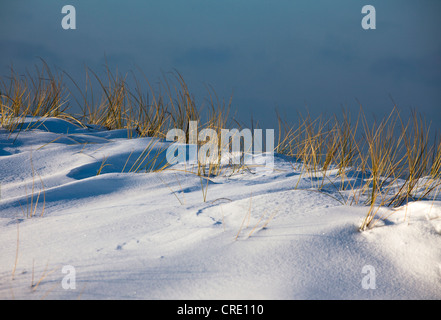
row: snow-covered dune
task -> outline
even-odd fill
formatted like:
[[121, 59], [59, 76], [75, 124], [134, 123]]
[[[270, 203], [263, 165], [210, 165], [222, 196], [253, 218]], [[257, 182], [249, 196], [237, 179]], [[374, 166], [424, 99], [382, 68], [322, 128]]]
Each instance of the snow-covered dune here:
[[146, 147], [150, 145], [155, 162], [149, 163], [149, 169], [159, 168], [165, 161], [164, 151], [170, 143], [149, 138], [128, 139], [126, 130], [105, 131], [98, 128], [80, 128], [60, 119], [49, 119], [30, 130], [12, 133], [0, 128], [0, 173], [1, 189], [0, 212], [0, 298], [5, 299], [337, 299], [441, 299], [441, 201], [419, 201], [396, 210], [381, 208], [381, 214], [388, 218], [367, 231], [359, 232], [358, 228], [368, 209], [361, 205], [343, 205], [332, 191], [317, 192], [311, 189], [311, 181], [294, 168], [287, 157], [275, 155], [275, 171], [251, 170], [212, 178], [209, 182], [194, 174], [171, 168], [157, 172], [140, 173], [134, 168]]

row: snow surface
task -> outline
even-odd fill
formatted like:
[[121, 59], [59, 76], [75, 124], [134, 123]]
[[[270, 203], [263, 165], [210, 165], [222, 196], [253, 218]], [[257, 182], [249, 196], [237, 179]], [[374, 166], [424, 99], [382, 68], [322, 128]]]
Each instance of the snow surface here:
[[[0, 173], [1, 189], [0, 212], [0, 298], [9, 299], [441, 299], [441, 200], [415, 202], [396, 210], [382, 208], [380, 214], [389, 217], [368, 231], [359, 232], [358, 228], [368, 209], [361, 205], [354, 206], [344, 205], [336, 200], [342, 194], [311, 191], [311, 180], [293, 167], [289, 159], [276, 154], [274, 171], [254, 170], [215, 177], [207, 184], [196, 175], [171, 168], [160, 172], [136, 173], [129, 170], [149, 143], [158, 153], [156, 167], [165, 160], [163, 151], [170, 143], [149, 138], [128, 139], [126, 130], [107, 131], [96, 128], [81, 128], [59, 119], [48, 119], [38, 123], [28, 119], [27, 125], [32, 124], [32, 130], [12, 133], [0, 128]], [[75, 289], [63, 289], [63, 278], [73, 273], [63, 273], [63, 266], [73, 266], [75, 271]], [[362, 286], [367, 276], [372, 288]], [[100, 175], [95, 174], [106, 159]]]

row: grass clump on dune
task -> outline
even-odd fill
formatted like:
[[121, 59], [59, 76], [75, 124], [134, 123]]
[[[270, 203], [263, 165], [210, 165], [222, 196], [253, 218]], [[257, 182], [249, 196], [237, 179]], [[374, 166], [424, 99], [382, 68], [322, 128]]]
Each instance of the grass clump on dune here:
[[[295, 125], [277, 114], [278, 123], [278, 135], [274, 152], [292, 157], [294, 170], [300, 170], [301, 176], [311, 179], [311, 189], [322, 193], [333, 189], [342, 204], [365, 204], [368, 210], [359, 230], [370, 229], [379, 219], [377, 214], [380, 207], [398, 207], [414, 201], [432, 198], [439, 194], [441, 177], [441, 139], [432, 137], [429, 124], [416, 112], [412, 112], [407, 120], [403, 117], [396, 106], [388, 115], [379, 121], [369, 122], [361, 108], [355, 120], [347, 110], [331, 117], [298, 114]], [[198, 130], [211, 129], [220, 140], [221, 130], [239, 123], [230, 117], [231, 99], [227, 101], [220, 99], [211, 87], [207, 87], [208, 97], [201, 105], [195, 99], [182, 75], [176, 71], [163, 76], [155, 87], [140, 70], [137, 76], [133, 71], [124, 75], [113, 71], [106, 65], [103, 77], [89, 68], [85, 68], [85, 81], [81, 85], [66, 72], [54, 72], [42, 59], [42, 66], [20, 76], [11, 68], [10, 76], [0, 79], [0, 127], [19, 134], [23, 130], [32, 129], [35, 124], [24, 126], [25, 118], [30, 117], [36, 118], [38, 122], [50, 117], [62, 118], [81, 126], [94, 125], [109, 129], [126, 129], [128, 138], [145, 137], [165, 138], [170, 129], [179, 128], [184, 132], [187, 144], [191, 138], [190, 123], [197, 120]], [[198, 161], [194, 173], [205, 178], [225, 174], [227, 166], [233, 174], [245, 169], [244, 165], [223, 165], [215, 161], [207, 165]], [[138, 172], [141, 168], [152, 167], [146, 158], [152, 151], [147, 148], [128, 172]], [[202, 189], [206, 191], [208, 180], [201, 180]], [[107, 165], [105, 158], [98, 173]], [[70, 85], [69, 90], [66, 84], [66, 77]], [[80, 112], [72, 112], [75, 106]], [[221, 140], [212, 142], [221, 145]]]

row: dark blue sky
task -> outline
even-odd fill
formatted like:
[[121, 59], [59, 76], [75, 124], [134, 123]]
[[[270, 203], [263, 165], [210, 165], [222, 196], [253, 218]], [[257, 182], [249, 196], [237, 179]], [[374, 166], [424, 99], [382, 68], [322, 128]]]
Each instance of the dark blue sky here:
[[[140, 67], [150, 80], [159, 79], [162, 71], [167, 72], [175, 68], [184, 76], [199, 101], [206, 97], [205, 84], [211, 84], [219, 96], [227, 99], [234, 92], [233, 107], [244, 122], [250, 120], [250, 113], [265, 126], [274, 126], [275, 107], [289, 119], [295, 120], [297, 111], [304, 111], [306, 104], [311, 114], [339, 112], [342, 106], [358, 110], [357, 98], [363, 105], [365, 112], [381, 116], [393, 107], [390, 96], [404, 112], [414, 107], [434, 122], [432, 127], [441, 128], [441, 18], [441, 1], [435, 0], [233, 0], [109, 0], [105, 1], [89, 0], [22, 0], [18, 1], [0, 1], [0, 75], [7, 75], [11, 64], [20, 71], [39, 63], [38, 56], [53, 66], [65, 70], [74, 78], [80, 80], [84, 78], [84, 64], [100, 74], [106, 57], [111, 68], [117, 68], [122, 74]], [[77, 30], [63, 30], [61, 8], [68, 3], [75, 6], [77, 16]], [[363, 30], [361, 8], [367, 4], [374, 5], [377, 12], [377, 30]]]

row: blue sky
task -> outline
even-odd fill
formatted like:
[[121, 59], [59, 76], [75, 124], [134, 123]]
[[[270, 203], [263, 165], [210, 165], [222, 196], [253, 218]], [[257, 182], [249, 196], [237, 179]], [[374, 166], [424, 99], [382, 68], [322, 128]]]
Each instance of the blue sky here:
[[[84, 64], [100, 74], [106, 57], [111, 68], [117, 68], [122, 74], [140, 67], [151, 81], [160, 77], [161, 73], [177, 69], [185, 78], [198, 99], [206, 97], [205, 84], [211, 84], [219, 96], [228, 99], [233, 92], [233, 107], [244, 122], [249, 120], [250, 114], [264, 126], [274, 126], [275, 108], [295, 122], [297, 111], [303, 112], [306, 105], [312, 114], [339, 112], [342, 106], [358, 111], [357, 99], [362, 103], [366, 113], [381, 116], [393, 107], [391, 96], [404, 112], [414, 107], [432, 121], [434, 127], [441, 128], [441, 39], [439, 35], [441, 2], [436, 0], [335, 0], [166, 0], [90, 1], [66, 0], [23, 0], [19, 1], [2, 1], [0, 5], [0, 75], [7, 75], [11, 62], [18, 71], [39, 63], [39, 56], [52, 66], [65, 70], [75, 79], [84, 79]], [[377, 13], [377, 30], [363, 30], [361, 26], [361, 8], [367, 4], [374, 5]], [[61, 7], [68, 4], [76, 6], [77, 30], [61, 29]]]

